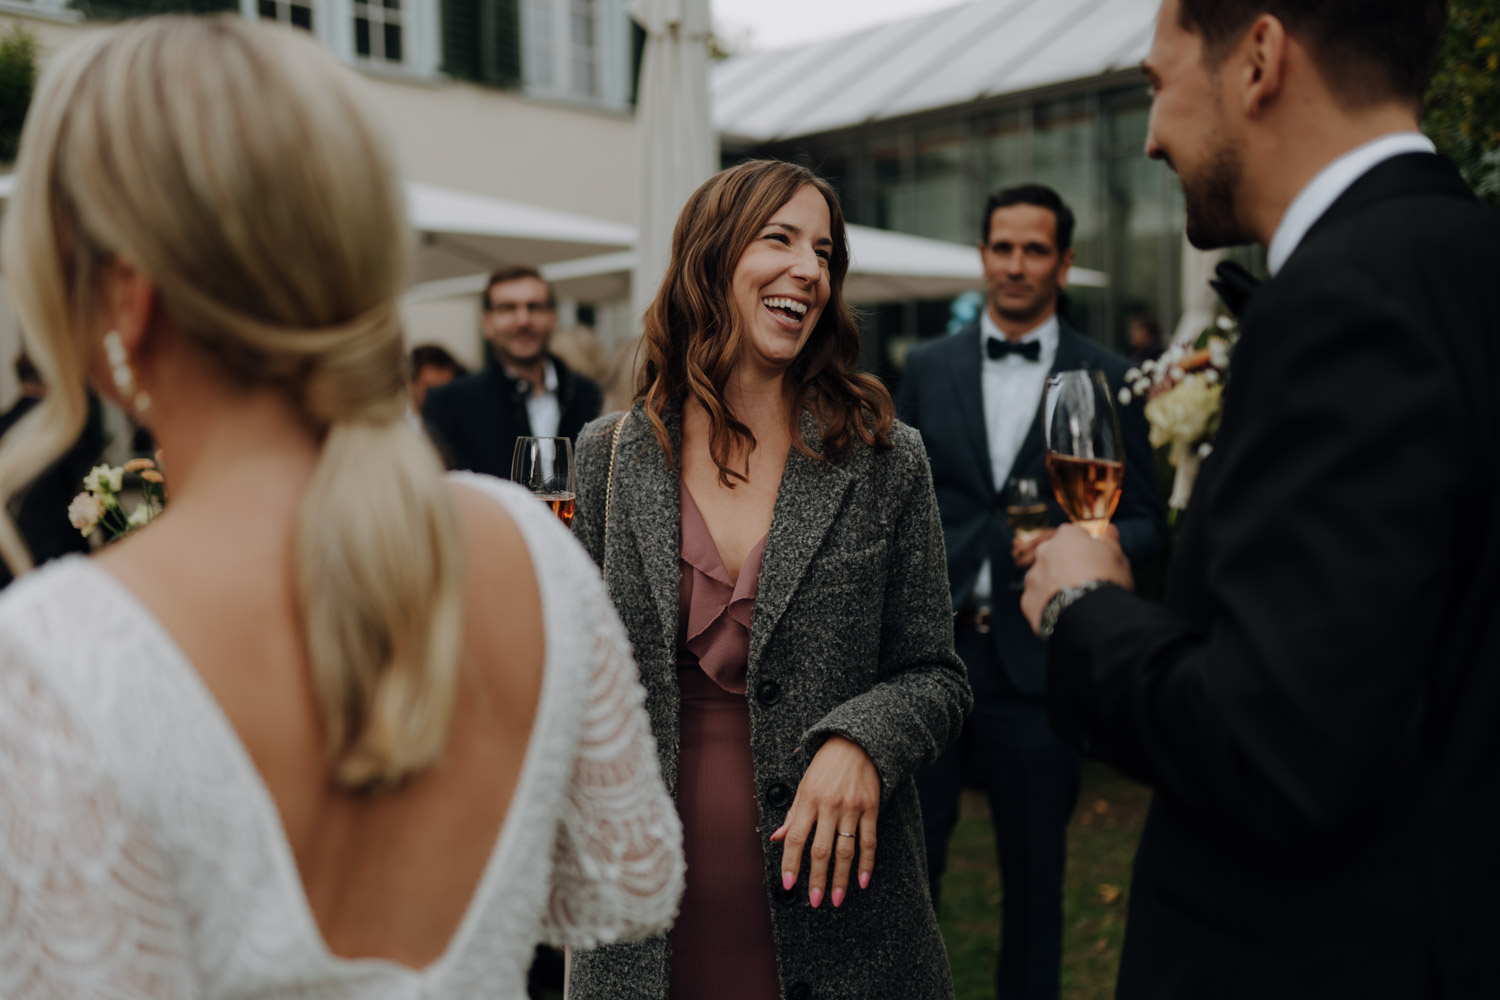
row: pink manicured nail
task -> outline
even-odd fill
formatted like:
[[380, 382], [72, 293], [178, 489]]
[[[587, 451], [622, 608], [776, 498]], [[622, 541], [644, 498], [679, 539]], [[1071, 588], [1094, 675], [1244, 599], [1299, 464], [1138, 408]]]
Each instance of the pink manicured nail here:
[[861, 889], [867, 889], [870, 881], [870, 872], [861, 872], [858, 879]]
[[811, 907], [815, 909], [819, 907], [823, 897], [823, 891], [818, 888], [814, 888], [810, 891], [809, 898]]
[[789, 871], [783, 871], [783, 884], [784, 890], [789, 891], [794, 887], [796, 879], [794, 874]]
[[831, 895], [832, 905], [836, 908], [840, 907], [843, 901], [845, 894], [844, 889], [835, 887]]

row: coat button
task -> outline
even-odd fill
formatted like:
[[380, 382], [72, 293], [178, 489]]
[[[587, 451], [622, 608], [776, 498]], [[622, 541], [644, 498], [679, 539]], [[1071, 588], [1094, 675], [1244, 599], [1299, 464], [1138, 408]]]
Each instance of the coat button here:
[[766, 793], [766, 800], [769, 805], [775, 808], [784, 808], [792, 802], [792, 794], [788, 786], [782, 783], [777, 783], [770, 786]]
[[788, 1000], [811, 1000], [813, 994], [810, 986], [804, 982], [799, 982], [792, 985], [787, 994]]
[[794, 904], [798, 898], [798, 891], [795, 887], [791, 889], [786, 889], [782, 884], [776, 884], [773, 890], [773, 897], [778, 904], [785, 906]]
[[781, 698], [781, 690], [779, 684], [773, 680], [766, 680], [760, 684], [757, 690], [757, 696], [762, 705], [769, 706], [775, 705]]

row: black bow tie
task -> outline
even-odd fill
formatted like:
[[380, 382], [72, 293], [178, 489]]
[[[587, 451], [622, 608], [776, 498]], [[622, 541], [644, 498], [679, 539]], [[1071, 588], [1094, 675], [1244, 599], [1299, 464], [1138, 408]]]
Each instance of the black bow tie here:
[[1209, 282], [1231, 313], [1237, 318], [1242, 316], [1250, 300], [1259, 288], [1262, 283], [1240, 265], [1232, 261], [1222, 261], [1216, 267], [1216, 278]]
[[1028, 361], [1035, 362], [1040, 360], [1041, 345], [1039, 341], [1014, 342], [990, 337], [987, 341], [986, 347], [989, 359], [998, 360], [1012, 354], [1018, 355]]

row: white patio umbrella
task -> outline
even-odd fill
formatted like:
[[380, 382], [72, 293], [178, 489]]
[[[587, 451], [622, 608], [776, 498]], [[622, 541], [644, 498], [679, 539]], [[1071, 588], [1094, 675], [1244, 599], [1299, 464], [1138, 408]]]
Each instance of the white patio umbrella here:
[[631, 0], [629, 14], [646, 32], [636, 113], [638, 235], [631, 296], [632, 316], [637, 322], [657, 290], [668, 261], [672, 231], [682, 206], [694, 190], [718, 168], [718, 140], [712, 125], [708, 81], [708, 39], [710, 23], [707, 0]]

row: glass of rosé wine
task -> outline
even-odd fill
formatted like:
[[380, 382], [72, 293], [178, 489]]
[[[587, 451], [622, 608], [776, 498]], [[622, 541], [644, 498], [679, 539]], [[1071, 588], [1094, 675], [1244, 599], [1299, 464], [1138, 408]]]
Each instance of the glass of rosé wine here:
[[1122, 435], [1109, 384], [1101, 371], [1070, 370], [1050, 375], [1045, 386], [1042, 409], [1046, 464], [1056, 497], [1067, 516], [1095, 538], [1102, 538], [1119, 502], [1125, 467]]
[[564, 525], [570, 526], [574, 516], [576, 492], [571, 441], [564, 437], [523, 437], [517, 439], [512, 459], [511, 479], [524, 486], [547, 504]]

